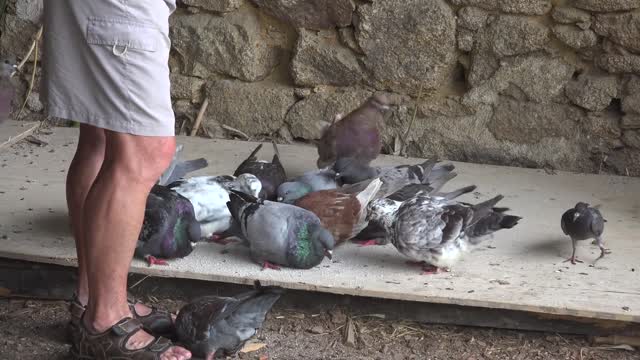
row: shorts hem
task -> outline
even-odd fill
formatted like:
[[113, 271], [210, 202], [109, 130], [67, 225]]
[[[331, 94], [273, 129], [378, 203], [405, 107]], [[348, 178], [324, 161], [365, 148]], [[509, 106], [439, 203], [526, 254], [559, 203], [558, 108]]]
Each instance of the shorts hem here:
[[[47, 113], [49, 116], [77, 122], [88, 125], [111, 131], [139, 136], [175, 136], [175, 124], [169, 130], [165, 127], [155, 126], [141, 126], [137, 125], [133, 127], [121, 122], [127, 121], [124, 119], [119, 123], [111, 120], [107, 120], [94, 115], [90, 115], [79, 110], [66, 107], [62, 107], [47, 105]], [[136, 117], [133, 113], [132, 116]]]

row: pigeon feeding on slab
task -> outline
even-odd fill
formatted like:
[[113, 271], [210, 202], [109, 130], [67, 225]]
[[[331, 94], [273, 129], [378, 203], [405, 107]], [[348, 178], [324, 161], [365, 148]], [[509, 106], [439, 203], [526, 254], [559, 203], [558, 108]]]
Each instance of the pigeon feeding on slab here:
[[212, 241], [223, 244], [227, 243], [226, 238], [230, 236], [237, 236], [237, 229], [227, 206], [230, 191], [237, 190], [257, 197], [262, 189], [261, 182], [254, 174], [242, 174], [236, 177], [228, 175], [195, 177], [179, 180], [167, 186], [189, 200], [193, 204], [196, 218], [201, 225], [201, 234]]
[[297, 200], [294, 205], [310, 211], [317, 215], [320, 219], [322, 223], [332, 234], [336, 242], [336, 246], [352, 238], [364, 229], [367, 224], [366, 219], [368, 203], [374, 199], [382, 184], [379, 179], [373, 179], [363, 191], [353, 194], [343, 193], [338, 189], [313, 192]]
[[[439, 190], [432, 187], [428, 184], [409, 184], [392, 194], [386, 197], [387, 199], [402, 202], [406, 201], [415, 196], [419, 192], [424, 192], [430, 195], [433, 194], [437, 196], [444, 197], [445, 199], [452, 200], [470, 192], [474, 191], [477, 187], [473, 185], [461, 188], [447, 193], [441, 192], [436, 192]], [[369, 222], [367, 227], [354, 237], [354, 241], [360, 244], [360, 246], [381, 245], [387, 245], [389, 241], [386, 230], [378, 222]]]
[[165, 259], [183, 258], [192, 252], [195, 244], [199, 242], [201, 237], [200, 225], [196, 219], [193, 207], [190, 201], [176, 192], [162, 185], [154, 185], [147, 199], [143, 223], [134, 253], [136, 257], [146, 260], [149, 266], [154, 264], [163, 265], [168, 265]]
[[325, 168], [318, 170], [311, 170], [306, 172], [302, 175], [281, 184], [278, 188], [277, 192], [278, 194], [277, 201], [289, 204], [291, 204], [296, 200], [309, 193], [316, 191], [335, 189], [339, 187], [342, 184], [337, 180], [340, 175], [330, 168]]
[[380, 154], [382, 147], [381, 128], [384, 124], [384, 115], [390, 108], [391, 103], [385, 94], [375, 94], [367, 99], [357, 108], [344, 117], [338, 116], [334, 117], [332, 123], [325, 126], [319, 140], [314, 141], [319, 156], [316, 163], [318, 168], [324, 168], [331, 165], [341, 158], [346, 157], [352, 157], [367, 165]]
[[572, 243], [572, 256], [564, 262], [569, 261], [574, 265], [578, 262], [583, 262], [575, 257], [576, 249], [576, 242], [582, 240], [595, 239], [595, 244], [597, 244], [601, 251], [600, 255], [596, 260], [603, 258], [606, 253], [610, 253], [610, 250], [605, 248], [602, 236], [604, 229], [604, 223], [606, 222], [598, 208], [598, 206], [592, 207], [587, 203], [583, 202], [578, 202], [574, 207], [564, 212], [561, 218], [561, 227], [565, 235], [570, 236]]
[[232, 356], [242, 349], [246, 342], [252, 338], [262, 326], [267, 314], [284, 292], [282, 288], [274, 286], [264, 287], [256, 280], [254, 290], [242, 293], [233, 297], [205, 296], [197, 298], [183, 306], [180, 310], [175, 321], [176, 335], [179, 341], [196, 356], [208, 360], [223, 357]]
[[253, 152], [238, 166], [233, 175], [238, 176], [244, 173], [254, 174], [261, 182], [262, 186], [259, 196], [262, 199], [275, 201], [277, 197], [277, 190], [280, 185], [287, 181], [285, 170], [280, 160], [280, 155], [276, 143], [272, 141], [274, 151], [274, 155], [272, 161], [258, 160], [256, 156], [264, 144], [259, 144]]
[[255, 196], [232, 190], [230, 194], [230, 200], [227, 205], [231, 214], [239, 226], [244, 244], [249, 247], [252, 260], [266, 268], [279, 269], [279, 266], [301, 269], [309, 269], [321, 263], [324, 257], [331, 259], [335, 241], [330, 231], [325, 228], [318, 217], [312, 212], [294, 205], [260, 199]]
[[391, 242], [401, 254], [411, 259], [411, 264], [420, 264], [423, 268], [423, 275], [436, 273], [441, 269], [447, 271], [473, 246], [478, 244], [490, 235], [499, 230], [513, 228], [522, 217], [503, 214], [509, 209], [493, 207], [504, 197], [499, 195], [487, 201], [474, 205], [460, 203], [422, 192], [403, 202], [397, 201], [386, 198], [375, 200], [369, 204], [368, 220], [376, 222], [384, 228]]

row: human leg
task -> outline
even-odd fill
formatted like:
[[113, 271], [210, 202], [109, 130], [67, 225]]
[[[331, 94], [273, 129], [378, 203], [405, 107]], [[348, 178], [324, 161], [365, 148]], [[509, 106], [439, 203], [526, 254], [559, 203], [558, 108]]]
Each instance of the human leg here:
[[[88, 276], [89, 299], [82, 325], [91, 333], [102, 333], [109, 330], [112, 326], [127, 317], [133, 317], [127, 303], [127, 276], [134, 249], [142, 224], [146, 199], [151, 188], [171, 160], [175, 147], [175, 139], [171, 137], [145, 137], [106, 131], [106, 147], [104, 163], [86, 198], [85, 207], [84, 237], [87, 244], [85, 251], [87, 257], [86, 265]], [[139, 349], [154, 341], [152, 336], [142, 330], [130, 336], [125, 346], [129, 349]], [[162, 358], [173, 356], [177, 359], [186, 359], [191, 356], [186, 350], [174, 346]]]

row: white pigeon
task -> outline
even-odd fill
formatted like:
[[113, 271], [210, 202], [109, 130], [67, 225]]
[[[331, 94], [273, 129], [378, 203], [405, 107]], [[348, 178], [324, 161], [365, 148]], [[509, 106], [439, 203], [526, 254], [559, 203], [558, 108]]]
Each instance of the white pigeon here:
[[201, 225], [201, 232], [202, 236], [209, 238], [213, 241], [218, 242], [222, 238], [216, 235], [222, 234], [229, 230], [233, 224], [231, 214], [226, 204], [229, 200], [229, 194], [230, 190], [236, 190], [257, 197], [262, 189], [262, 185], [259, 179], [255, 175], [249, 174], [242, 174], [236, 177], [228, 175], [214, 176], [201, 176], [178, 180], [166, 186], [188, 199], [192, 203], [194, 210], [196, 219]]

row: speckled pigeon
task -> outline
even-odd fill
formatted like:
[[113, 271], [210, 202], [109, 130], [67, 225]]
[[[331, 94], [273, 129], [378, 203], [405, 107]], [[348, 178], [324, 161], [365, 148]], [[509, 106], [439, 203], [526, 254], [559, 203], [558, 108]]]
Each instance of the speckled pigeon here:
[[309, 269], [321, 263], [325, 256], [331, 259], [335, 241], [330, 231], [323, 227], [321, 221], [316, 215], [309, 211], [293, 205], [265, 200], [240, 192], [232, 190], [230, 194], [230, 200], [227, 204], [231, 213], [235, 220], [239, 224], [245, 245], [249, 246], [252, 260], [266, 268], [279, 269], [279, 265], [301, 269]]
[[[474, 191], [477, 187], [474, 185], [464, 187], [447, 193], [445, 192], [439, 192], [428, 184], [411, 184], [404, 187], [387, 197], [387, 199], [402, 202], [408, 200], [416, 195], [417, 193], [422, 192], [442, 197], [448, 200], [452, 200], [460, 196]], [[390, 242], [385, 229], [381, 225], [376, 222], [370, 222], [362, 231], [353, 238], [353, 240], [362, 246], [379, 245], [385, 245]]]
[[200, 226], [195, 216], [193, 207], [188, 199], [162, 185], [154, 185], [147, 199], [144, 219], [135, 250], [135, 256], [146, 260], [150, 267], [152, 264], [167, 265], [166, 259], [182, 258], [188, 255], [193, 251], [193, 247], [200, 239]]
[[225, 239], [231, 236], [237, 236], [232, 218], [226, 204], [229, 199], [229, 191], [236, 190], [257, 196], [261, 190], [260, 180], [253, 174], [242, 174], [237, 177], [228, 175], [214, 176], [201, 176], [178, 180], [167, 186], [188, 199], [193, 205], [196, 217], [200, 223], [202, 235], [212, 241], [224, 244], [228, 243]]
[[17, 72], [17, 66], [13, 57], [3, 57], [0, 63], [0, 124], [1, 124], [8, 120], [10, 115], [12, 102], [15, 96], [15, 85], [12, 81], [11, 77], [15, 70]]
[[244, 173], [254, 174], [261, 182], [262, 189], [259, 195], [260, 198], [268, 200], [275, 201], [277, 197], [277, 190], [279, 186], [287, 180], [285, 169], [281, 163], [280, 156], [276, 143], [272, 141], [275, 153], [271, 162], [257, 159], [256, 155], [263, 145], [259, 144], [253, 152], [238, 166], [233, 175], [238, 176]]
[[233, 297], [205, 296], [197, 298], [183, 306], [180, 310], [175, 323], [177, 339], [197, 357], [209, 360], [231, 356], [235, 355], [257, 332], [262, 326], [267, 314], [284, 292], [282, 288], [274, 286], [264, 287], [256, 280], [254, 290], [242, 293]]
[[323, 169], [307, 171], [302, 175], [291, 180], [283, 183], [279, 186], [277, 191], [278, 197], [276, 201], [291, 204], [297, 199], [311, 192], [323, 190], [335, 189], [343, 184], [337, 180], [340, 175], [328, 167]]
[[322, 168], [329, 166], [342, 157], [352, 157], [367, 165], [379, 155], [382, 147], [381, 129], [384, 125], [384, 113], [390, 109], [390, 102], [386, 95], [380, 93], [370, 97], [357, 108], [339, 120], [335, 118], [333, 122], [323, 130], [321, 138], [315, 142], [318, 154], [317, 167]]
[[604, 224], [606, 221], [597, 207], [592, 207], [587, 203], [583, 202], [579, 202], [572, 208], [567, 210], [561, 217], [561, 227], [565, 235], [569, 235], [572, 241], [572, 255], [569, 259], [565, 260], [575, 264], [582, 261], [577, 259], [575, 255], [576, 251], [576, 242], [582, 240], [595, 239], [595, 245], [596, 243], [602, 252], [596, 261], [602, 258], [606, 253], [610, 253], [609, 249], [605, 249], [602, 237], [604, 229]]
[[499, 195], [487, 201], [474, 205], [468, 205], [421, 192], [415, 196], [403, 202], [391, 200], [387, 198], [375, 200], [369, 204], [369, 220], [377, 222], [386, 230], [391, 242], [400, 253], [410, 258], [414, 264], [420, 264], [423, 268], [423, 274], [437, 273], [441, 268], [447, 270], [456, 263], [467, 250], [483, 241], [486, 236], [502, 229], [508, 229], [516, 226], [521, 217], [503, 214], [509, 209], [493, 207], [504, 197]]

